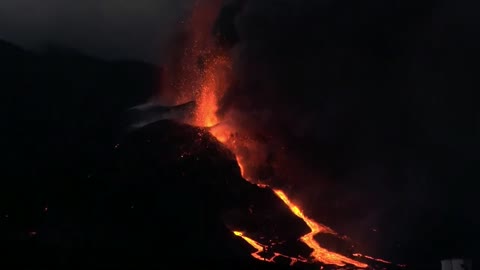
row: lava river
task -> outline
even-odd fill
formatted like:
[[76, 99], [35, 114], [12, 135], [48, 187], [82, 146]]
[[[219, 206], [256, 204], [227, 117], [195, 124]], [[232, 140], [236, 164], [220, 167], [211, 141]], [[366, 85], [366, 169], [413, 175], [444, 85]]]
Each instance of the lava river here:
[[[290, 200], [284, 191], [277, 189], [272, 189], [277, 196], [287, 205], [291, 212], [304, 221], [310, 229], [310, 233], [304, 235], [299, 239], [314, 251], [309, 255], [313, 261], [340, 266], [350, 264], [360, 268], [365, 268], [369, 266], [366, 264], [331, 251], [325, 248], [321, 247], [319, 243], [314, 239], [315, 235], [321, 233], [336, 234], [333, 230], [324, 225], [318, 223], [306, 216], [300, 208]], [[258, 254], [263, 250], [263, 245], [245, 236], [242, 232], [234, 231], [234, 234], [241, 237], [258, 251], [252, 254], [252, 256], [257, 259], [273, 262], [274, 258], [281, 256], [283, 257], [290, 258], [292, 263], [299, 261], [306, 261], [302, 258], [292, 258], [275, 252], [273, 257], [267, 260]], [[235, 141], [232, 142], [226, 139], [224, 126], [219, 130], [218, 128], [210, 129], [211, 134], [230, 149], [235, 155]], [[237, 160], [243, 178], [251, 182], [245, 175], [245, 167], [242, 163], [242, 158], [237, 155]], [[269, 186], [261, 183], [256, 183], [259, 187], [266, 188], [270, 188]]]
[[[190, 124], [201, 127], [207, 128], [212, 135], [235, 154], [243, 178], [250, 182], [254, 183], [263, 188], [271, 188], [268, 186], [252, 179], [245, 173], [248, 168], [247, 159], [240, 154], [238, 145], [241, 144], [244, 148], [248, 142], [241, 141], [230, 134], [235, 134], [235, 128], [228, 124], [221, 124], [223, 119], [219, 119], [216, 113], [221, 95], [221, 88], [225, 87], [226, 79], [221, 71], [228, 68], [229, 59], [224, 56], [218, 56], [210, 59], [204, 67], [202, 74], [203, 76], [199, 80], [199, 87], [194, 96], [197, 102], [196, 110]], [[314, 239], [314, 236], [321, 233], [336, 234], [333, 230], [312, 220], [306, 216], [300, 208], [289, 199], [284, 191], [277, 189], [272, 189], [277, 196], [288, 206], [292, 213], [303, 220], [307, 224], [311, 232], [301, 237], [300, 240], [313, 250], [310, 256], [310, 261], [320, 262], [326, 264], [341, 266], [348, 264], [353, 265], [359, 268], [366, 268], [368, 265], [359, 261], [352, 259], [324, 248]], [[242, 238], [258, 251], [251, 255], [257, 259], [273, 262], [276, 257], [282, 257], [289, 258], [293, 264], [298, 261], [307, 261], [302, 258], [294, 258], [277, 253], [270, 259], [263, 258], [260, 254], [263, 250], [263, 245], [246, 236], [242, 232], [234, 231], [233, 233]]]
[[[237, 138], [231, 135], [238, 133], [234, 125], [224, 119], [220, 119], [217, 113], [220, 101], [228, 88], [231, 80], [232, 64], [228, 53], [218, 47], [212, 38], [208, 34], [213, 27], [215, 15], [218, 14], [222, 1], [215, 0], [209, 5], [203, 4], [198, 0], [190, 19], [184, 30], [188, 37], [179, 55], [172, 54], [173, 56], [170, 69], [171, 73], [166, 74], [163, 91], [163, 98], [173, 97], [173, 103], [179, 104], [191, 100], [195, 100], [197, 105], [192, 119], [185, 120], [186, 123], [199, 127], [207, 128], [213, 136], [235, 154], [243, 178], [264, 188], [271, 188], [253, 177], [251, 172], [255, 162], [243, 155], [239, 149], [256, 147], [247, 140]], [[302, 210], [289, 199], [284, 191], [276, 189], [272, 189], [277, 196], [285, 203], [294, 214], [305, 222], [311, 230], [299, 239], [313, 250], [308, 259], [302, 258], [292, 258], [275, 252], [272, 258], [266, 259], [260, 255], [264, 245], [248, 237], [243, 232], [233, 231], [235, 235], [242, 238], [258, 251], [251, 254], [256, 259], [273, 262], [276, 257], [282, 257], [289, 258], [293, 264], [298, 261], [309, 262], [318, 262], [331, 265], [342, 266], [349, 264], [361, 268], [367, 268], [367, 264], [328, 250], [324, 248], [314, 239], [315, 235], [323, 233], [336, 234], [333, 230], [312, 220], [305, 215]]]

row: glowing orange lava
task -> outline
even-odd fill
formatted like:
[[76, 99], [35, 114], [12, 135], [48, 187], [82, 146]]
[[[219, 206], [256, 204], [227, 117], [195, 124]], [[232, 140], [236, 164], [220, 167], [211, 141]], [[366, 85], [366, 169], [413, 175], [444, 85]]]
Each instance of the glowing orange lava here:
[[[232, 134], [237, 134], [238, 130], [230, 124], [224, 126], [217, 113], [219, 102], [229, 85], [231, 69], [231, 61], [227, 54], [216, 46], [209, 33], [213, 28], [214, 20], [220, 9], [222, 1], [218, 0], [210, 1], [210, 4], [205, 4], [201, 0], [197, 0], [191, 18], [184, 30], [184, 35], [179, 37], [185, 46], [177, 46], [177, 54], [173, 53], [171, 61], [167, 66], [163, 91], [160, 98], [176, 104], [195, 100], [196, 108], [192, 119], [186, 119], [187, 123], [195, 126], [207, 128], [214, 137], [232, 151], [235, 156], [243, 178], [264, 188], [269, 188], [266, 184], [256, 181], [250, 172], [254, 171], [255, 162], [260, 163], [256, 160], [252, 160], [252, 155], [246, 156], [241, 149], [256, 147], [250, 141], [243, 139], [238, 139]], [[299, 239], [313, 250], [310, 256], [310, 260], [340, 266], [350, 264], [363, 269], [368, 265], [326, 249], [320, 246], [313, 237], [317, 234], [322, 233], [336, 234], [333, 230], [316, 222], [304, 215], [302, 210], [290, 200], [282, 190], [274, 190], [275, 194], [284, 202], [295, 215], [303, 220], [310, 227], [310, 232]], [[259, 254], [265, 249], [261, 244], [246, 236], [242, 232], [234, 231], [233, 233], [243, 239], [258, 251], [251, 254], [256, 259], [273, 262], [276, 257], [290, 258], [292, 263], [306, 260], [302, 258], [293, 258], [277, 253], [273, 253], [273, 257], [266, 259]]]
[[255, 259], [262, 260], [268, 262], [275, 262], [276, 257], [283, 257], [289, 259], [290, 259], [290, 265], [292, 265], [299, 261], [306, 262], [307, 262], [307, 260], [302, 258], [297, 258], [291, 257], [275, 252], [274, 252], [270, 258], [266, 258], [265, 256], [260, 255], [265, 249], [263, 245], [262, 245], [258, 242], [244, 235], [242, 232], [238, 231], [232, 231], [235, 235], [240, 237], [257, 250], [257, 251], [251, 253], [252, 257], [257, 258]]
[[[232, 125], [221, 125], [217, 126], [221, 121], [217, 115], [218, 103], [222, 93], [222, 87], [226, 87], [226, 78], [225, 73], [221, 74], [222, 68], [228, 67], [228, 58], [216, 57], [207, 63], [204, 69], [204, 77], [201, 81], [198, 93], [195, 93], [197, 105], [192, 124], [195, 125], [209, 128], [210, 133], [234, 153], [242, 175], [247, 181], [251, 181], [245, 174], [245, 159], [237, 150], [237, 141], [230, 136], [234, 133]], [[361, 268], [366, 268], [368, 265], [321, 247], [313, 237], [320, 233], [325, 233], [336, 234], [333, 230], [310, 219], [304, 215], [302, 210], [290, 200], [284, 192], [280, 190], [274, 190], [275, 194], [284, 202], [295, 215], [303, 220], [310, 228], [311, 232], [301, 237], [302, 241], [313, 250], [310, 256], [314, 261], [341, 266], [348, 264]], [[236, 235], [241, 237], [258, 251], [251, 254], [254, 258], [273, 262], [274, 258], [280, 256], [290, 258], [293, 263], [299, 259], [289, 257], [275, 252], [273, 257], [269, 259], [264, 258], [259, 254], [264, 248], [257, 242], [252, 239], [247, 237], [240, 232], [234, 232]], [[260, 183], [256, 183], [261, 187], [268, 187], [267, 185]]]
[[197, 106], [194, 114], [194, 118], [192, 122], [193, 125], [203, 127], [211, 127], [219, 123], [219, 120], [216, 114], [218, 107], [218, 102], [223, 93], [222, 90], [226, 88], [228, 81], [229, 59], [225, 56], [216, 56], [211, 59], [206, 60], [205, 66], [202, 72], [203, 78], [200, 79], [200, 89], [194, 95]]
[[233, 233], [237, 236], [241, 237], [243, 239], [253, 247], [258, 250], [250, 255], [259, 260], [264, 260], [264, 257], [260, 255], [259, 255], [262, 251], [263, 253], [264, 248], [263, 246], [254, 240], [246, 236], [241, 232], [237, 231], [233, 231]]
[[315, 235], [319, 233], [330, 233], [335, 234], [335, 232], [329, 228], [314, 221], [305, 216], [300, 208], [291, 202], [290, 200], [283, 191], [277, 189], [273, 192], [288, 206], [293, 213], [304, 221], [308, 225], [311, 230], [311, 232], [301, 237], [301, 240], [313, 250], [311, 257], [320, 262], [342, 266], [346, 264], [346, 263], [354, 265], [361, 268], [365, 268], [369, 265], [357, 261], [342, 255], [330, 251], [322, 247], [318, 244], [314, 238]]

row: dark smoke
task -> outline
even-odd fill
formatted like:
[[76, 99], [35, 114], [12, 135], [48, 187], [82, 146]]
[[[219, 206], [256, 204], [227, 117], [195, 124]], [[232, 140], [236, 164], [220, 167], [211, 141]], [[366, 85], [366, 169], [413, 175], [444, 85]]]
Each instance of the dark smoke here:
[[[396, 1], [374, 0], [366, 1], [253, 0], [249, 1], [229, 1], [218, 18], [216, 30], [224, 45], [232, 47], [236, 79], [224, 98], [220, 113], [230, 116], [235, 123], [251, 135], [267, 138], [272, 165], [276, 185], [289, 186], [311, 215], [348, 234], [363, 244], [365, 249], [391, 257], [406, 258], [462, 255], [473, 250], [473, 241], [478, 235], [473, 229], [479, 218], [468, 215], [474, 208], [472, 180], [480, 176], [476, 168], [479, 143], [476, 137], [478, 129], [478, 96], [474, 93], [480, 84], [474, 71], [478, 68], [478, 19], [473, 15], [479, 7], [464, 1]], [[438, 242], [437, 251], [431, 246]]]

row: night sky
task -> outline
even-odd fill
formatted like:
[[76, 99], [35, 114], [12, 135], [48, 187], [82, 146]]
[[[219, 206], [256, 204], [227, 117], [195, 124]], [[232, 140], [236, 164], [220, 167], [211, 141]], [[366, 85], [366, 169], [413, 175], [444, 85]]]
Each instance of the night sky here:
[[[440, 258], [478, 254], [479, 220], [476, 200], [480, 144], [478, 138], [479, 120], [478, 97], [479, 29], [479, 4], [463, 0], [430, 1], [340, 0], [331, 1], [289, 0], [227, 0], [213, 30], [233, 56], [235, 78], [221, 103], [220, 114], [233, 115], [232, 121], [249, 135], [272, 140], [263, 145], [270, 157], [264, 162], [273, 168], [265, 178], [275, 179], [272, 184], [289, 190], [305, 207], [309, 215], [350, 236], [368, 253], [405, 262], [437, 262]], [[0, 224], [6, 247], [24, 248], [21, 243], [42, 227], [49, 236], [42, 240], [48, 246], [84, 247], [111, 241], [92, 237], [87, 244], [77, 239], [87, 235], [99, 235], [125, 214], [120, 205], [131, 208], [131, 198], [155, 188], [161, 194], [169, 193], [167, 187], [149, 182], [153, 176], [125, 177], [120, 185], [115, 180], [121, 173], [119, 163], [133, 171], [142, 171], [150, 165], [163, 166], [147, 158], [143, 169], [127, 157], [118, 157], [115, 147], [125, 136], [118, 127], [127, 108], [145, 101], [160, 85], [161, 67], [175, 43], [173, 38], [191, 10], [193, 1], [162, 0], [116, 1], [5, 0], [0, 2], [0, 69], [3, 82], [2, 93], [3, 150]], [[142, 148], [133, 155], [148, 155], [142, 138], [128, 146]], [[129, 193], [129, 180], [137, 183], [135, 196]], [[47, 211], [55, 211], [53, 220], [44, 220]], [[112, 218], [97, 218], [112, 210]], [[80, 203], [86, 196], [90, 197], [87, 207]], [[136, 229], [152, 225], [144, 220]], [[152, 217], [153, 224], [165, 222]], [[103, 209], [91, 214], [88, 209]], [[136, 240], [128, 240], [136, 245], [143, 245]]]
[[110, 1], [71, 1], [51, 0], [39, 2], [32, 0], [13, 1], [8, 0], [0, 2], [0, 38], [22, 45], [30, 49], [41, 49], [51, 43], [81, 50], [89, 54], [101, 57], [119, 59], [137, 59], [157, 63], [164, 56], [165, 44], [192, 7], [193, 0], [184, 0], [180, 1], [170, 0]]
[[[272, 139], [265, 147], [270, 147], [272, 163], [278, 163], [273, 175], [281, 180], [276, 184], [290, 186], [323, 220], [335, 216], [335, 228], [353, 232], [372, 248], [386, 247], [395, 242], [413, 244], [420, 235], [426, 239], [440, 235], [439, 246], [454, 246], [458, 243], [474, 243], [477, 218], [468, 214], [475, 211], [475, 181], [478, 177], [478, 95], [475, 90], [479, 82], [475, 73], [478, 56], [478, 19], [473, 15], [478, 5], [464, 1], [369, 1], [360, 3], [348, 1], [247, 1], [236, 17], [238, 41], [235, 47], [237, 82], [226, 95], [222, 109], [226, 114], [233, 113], [238, 124]], [[419, 248], [418, 254], [430, 253], [429, 249], [410, 245], [411, 250]], [[386, 234], [379, 237], [367, 232], [379, 228]], [[292, 170], [291, 161], [302, 161]], [[290, 159], [284, 160], [285, 150], [277, 146], [284, 146]]]

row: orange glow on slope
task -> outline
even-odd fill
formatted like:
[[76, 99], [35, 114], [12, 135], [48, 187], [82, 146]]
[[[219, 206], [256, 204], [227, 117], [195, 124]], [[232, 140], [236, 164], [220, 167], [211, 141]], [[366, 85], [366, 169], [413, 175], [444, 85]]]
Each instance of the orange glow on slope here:
[[[319, 233], [325, 233], [336, 234], [333, 230], [323, 225], [319, 224], [305, 216], [302, 211], [297, 205], [293, 204], [284, 192], [280, 190], [274, 190], [275, 194], [284, 202], [295, 215], [303, 220], [311, 230], [311, 232], [301, 237], [302, 241], [314, 251], [310, 255], [314, 261], [340, 266], [344, 266], [348, 263], [360, 268], [366, 268], [368, 265], [326, 249], [321, 247], [313, 237]], [[219, 96], [215, 94], [220, 92], [214, 87], [219, 85], [211, 78], [207, 78], [201, 88], [204, 92], [200, 95], [201, 99], [198, 103], [195, 115], [194, 123], [199, 126], [212, 127], [218, 124], [220, 120], [217, 116], [216, 112]], [[231, 139], [232, 127], [228, 125], [223, 125], [209, 129], [210, 133], [234, 153], [242, 176], [246, 180], [252, 182], [245, 176], [245, 163], [242, 161], [247, 160], [239, 154], [238, 147], [239, 142], [235, 139]], [[234, 232], [236, 235], [241, 237], [258, 251], [251, 255], [257, 259], [273, 262], [274, 258], [280, 256], [290, 258], [293, 263], [298, 260], [275, 252], [274, 257], [269, 259], [262, 258], [259, 254], [264, 249], [261, 245], [252, 239], [245, 236], [240, 232]], [[268, 184], [256, 183], [259, 187], [268, 188]], [[216, 73], [206, 73], [213, 76]]]
[[369, 265], [357, 261], [339, 254], [329, 251], [318, 244], [314, 238], [315, 235], [319, 233], [334, 233], [331, 229], [325, 226], [319, 224], [305, 216], [300, 208], [291, 202], [284, 192], [280, 190], [274, 190], [275, 194], [288, 206], [295, 215], [304, 220], [311, 230], [311, 232], [301, 237], [301, 240], [308, 246], [313, 249], [311, 256], [317, 261], [322, 262], [328, 264], [332, 264], [340, 266], [344, 266], [346, 263], [354, 265], [360, 268], [365, 268]]
[[243, 239], [253, 247], [258, 250], [250, 255], [259, 260], [264, 260], [264, 258], [260, 255], [258, 254], [261, 253], [264, 249], [264, 247], [260, 244], [254, 240], [246, 236], [244, 236], [242, 232], [237, 231], [233, 231], [233, 233], [237, 236], [241, 237]]
[[[303, 220], [310, 228], [311, 232], [301, 237], [302, 241], [313, 250], [310, 256], [315, 261], [339, 266], [343, 266], [348, 263], [360, 268], [366, 268], [368, 265], [326, 249], [321, 247], [313, 237], [319, 233], [325, 233], [336, 234], [333, 230], [323, 225], [319, 224], [305, 216], [302, 211], [297, 205], [293, 204], [283, 191], [279, 190], [274, 190], [275, 194], [284, 202], [295, 215]], [[209, 67], [205, 73], [206, 77], [201, 86], [201, 92], [197, 101], [197, 108], [194, 114], [195, 118], [193, 121], [194, 125], [206, 127], [212, 127], [219, 124], [220, 120], [216, 114], [218, 101], [220, 97], [218, 94], [221, 93], [218, 88], [221, 84], [216, 81], [214, 67]], [[240, 155], [238, 149], [237, 140], [231, 139], [232, 127], [228, 125], [222, 125], [209, 129], [210, 133], [234, 153], [242, 176], [249, 181], [245, 174], [245, 158]], [[252, 239], [245, 236], [240, 232], [234, 232], [234, 234], [241, 237], [258, 251], [251, 255], [257, 259], [273, 262], [274, 258], [280, 256], [291, 258], [293, 263], [298, 260], [275, 252], [273, 257], [267, 260], [258, 254], [264, 249], [260, 244]], [[268, 187], [266, 184], [256, 184], [261, 187]], [[214, 64], [218, 62], [213, 61]]]
[[257, 258], [255, 259], [262, 260], [268, 262], [274, 262], [275, 258], [279, 257], [283, 257], [291, 260], [290, 266], [291, 265], [292, 265], [299, 261], [306, 262], [308, 261], [302, 258], [295, 258], [291, 257], [275, 252], [273, 254], [270, 258], [267, 258], [260, 255], [264, 250], [264, 246], [262, 245], [258, 242], [244, 235], [242, 232], [238, 231], [232, 231], [235, 235], [240, 237], [257, 250], [257, 251], [251, 253], [252, 257]]
[[[192, 12], [191, 18], [183, 30], [183, 35], [179, 36], [182, 46], [176, 46], [165, 72], [165, 80], [162, 84], [163, 93], [160, 94], [160, 98], [174, 104], [178, 104], [193, 100], [197, 103], [192, 119], [185, 119], [187, 123], [195, 126], [208, 128], [210, 133], [219, 141], [232, 151], [235, 156], [243, 178], [264, 188], [270, 188], [266, 184], [255, 182], [254, 171], [261, 159], [255, 159], [254, 155], [246, 155], [244, 149], [256, 149], [256, 144], [244, 138], [240, 139], [234, 136], [238, 130], [233, 125], [222, 125], [222, 121], [217, 114], [219, 103], [229, 85], [231, 69], [231, 61], [227, 54], [219, 48], [209, 34], [213, 27], [214, 21], [221, 7], [222, 0], [211, 0], [210, 4], [206, 4], [201, 0], [196, 0], [195, 8]], [[340, 266], [350, 264], [363, 269], [368, 265], [323, 248], [315, 241], [314, 236], [319, 233], [327, 233], [336, 234], [333, 230], [312, 220], [305, 216], [300, 208], [291, 202], [284, 192], [280, 190], [274, 190], [275, 194], [286, 204], [293, 213], [307, 224], [311, 232], [299, 238], [313, 250], [310, 256], [313, 261]], [[273, 253], [273, 257], [266, 259], [259, 254], [265, 249], [261, 244], [246, 236], [242, 232], [234, 231], [235, 235], [243, 239], [258, 251], [251, 254], [256, 259], [273, 262], [276, 257], [290, 258], [292, 263], [306, 260], [302, 258], [293, 258], [277, 253]]]
[[[194, 113], [194, 117], [190, 121], [192, 125], [209, 128], [211, 134], [234, 153], [243, 178], [248, 181], [253, 182], [246, 172], [249, 166], [253, 161], [243, 156], [239, 150], [242, 147], [255, 147], [246, 140], [242, 140], [232, 137], [236, 130], [230, 125], [221, 125], [221, 119], [217, 115], [219, 101], [228, 85], [228, 73], [230, 70], [230, 61], [228, 57], [221, 56], [219, 50], [216, 55], [205, 61], [203, 69], [200, 74], [198, 90], [193, 93], [197, 105]], [[360, 268], [366, 268], [368, 265], [347, 257], [323, 248], [315, 241], [314, 236], [319, 233], [325, 233], [336, 234], [333, 230], [310, 219], [305, 216], [300, 208], [291, 202], [284, 192], [280, 190], [274, 190], [275, 194], [284, 202], [295, 215], [303, 220], [310, 227], [311, 232], [301, 237], [302, 241], [313, 250], [310, 256], [315, 261], [339, 266], [343, 266], [348, 263]], [[252, 239], [245, 236], [240, 232], [234, 232], [237, 236], [241, 237], [258, 251], [251, 255], [257, 259], [273, 262], [275, 258], [280, 256], [290, 258], [293, 263], [299, 260], [298, 258], [293, 258], [277, 253], [270, 259], [263, 258], [258, 254], [264, 249], [261, 245]], [[255, 183], [261, 187], [268, 188], [267, 184]]]

